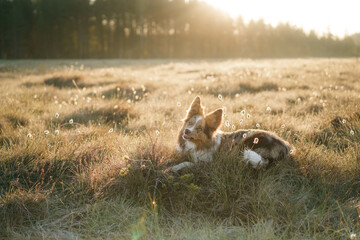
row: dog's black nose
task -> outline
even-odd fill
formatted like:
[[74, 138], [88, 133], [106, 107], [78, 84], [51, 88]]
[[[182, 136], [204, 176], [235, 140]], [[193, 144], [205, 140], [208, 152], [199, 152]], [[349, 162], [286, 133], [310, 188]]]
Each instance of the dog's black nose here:
[[186, 134], [190, 134], [192, 132], [188, 129], [185, 129], [184, 133]]

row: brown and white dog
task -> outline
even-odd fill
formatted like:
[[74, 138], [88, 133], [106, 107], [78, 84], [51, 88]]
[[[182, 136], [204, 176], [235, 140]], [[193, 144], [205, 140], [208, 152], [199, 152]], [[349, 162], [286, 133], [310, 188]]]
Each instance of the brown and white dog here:
[[215, 152], [220, 151], [230, 151], [236, 147], [241, 147], [242, 157], [246, 162], [250, 163], [253, 168], [261, 168], [278, 159], [287, 158], [293, 151], [289, 143], [272, 133], [261, 130], [239, 130], [234, 132], [226, 133], [218, 130], [221, 125], [223, 112], [222, 108], [205, 115], [204, 109], [200, 102], [200, 97], [196, 97], [188, 110], [182, 127], [178, 136], [178, 152], [183, 155], [189, 154], [194, 162], [184, 162], [170, 168], [171, 171], [177, 171], [185, 167], [191, 166], [199, 161], [211, 161]]

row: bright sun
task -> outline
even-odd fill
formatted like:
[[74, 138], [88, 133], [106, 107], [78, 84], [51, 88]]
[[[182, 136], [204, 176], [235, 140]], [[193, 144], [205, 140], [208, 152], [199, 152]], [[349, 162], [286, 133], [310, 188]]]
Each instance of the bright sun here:
[[227, 12], [233, 17], [242, 16], [245, 22], [252, 20], [264, 19], [265, 22], [275, 26], [280, 22], [288, 22], [293, 25], [303, 28], [306, 31], [314, 30], [320, 34], [327, 33], [330, 29], [330, 32], [341, 37], [345, 35], [360, 32], [360, 11], [360, 0], [344, 0], [340, 1], [332, 0], [291, 0], [293, 1], [285, 0], [249, 0], [245, 1], [239, 0], [203, 0], [216, 7]]

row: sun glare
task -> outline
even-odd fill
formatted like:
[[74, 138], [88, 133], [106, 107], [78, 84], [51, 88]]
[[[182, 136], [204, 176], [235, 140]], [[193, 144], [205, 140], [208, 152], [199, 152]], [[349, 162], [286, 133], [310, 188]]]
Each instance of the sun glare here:
[[276, 26], [279, 22], [288, 23], [302, 28], [306, 31], [314, 30], [321, 35], [330, 31], [330, 32], [341, 37], [345, 36], [347, 34], [352, 34], [360, 31], [360, 15], [358, 9], [360, 9], [360, 1], [356, 0], [345, 0], [341, 1], [329, 0], [319, 0], [315, 1], [311, 0], [296, 0], [292, 1], [284, 0], [275, 0], [271, 1], [265, 0], [239, 1], [229, 0], [204, 0], [215, 7], [227, 12], [234, 18], [240, 16], [248, 23], [251, 19], [255, 20], [262, 19], [267, 23]]

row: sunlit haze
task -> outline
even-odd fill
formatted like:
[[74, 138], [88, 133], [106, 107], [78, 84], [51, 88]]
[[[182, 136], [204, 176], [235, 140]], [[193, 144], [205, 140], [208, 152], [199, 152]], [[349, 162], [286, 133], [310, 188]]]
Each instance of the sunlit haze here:
[[263, 19], [267, 23], [275, 26], [280, 22], [288, 22], [291, 24], [302, 28], [306, 31], [314, 30], [321, 35], [329, 31], [337, 36], [341, 37], [355, 33], [360, 32], [360, 0], [344, 0], [340, 1], [328, 0], [271, 0], [273, 1], [265, 0], [238, 1], [236, 0], [204, 0], [212, 5], [227, 12], [233, 17], [242, 16], [245, 22], [248, 22], [252, 19], [256, 20]]

